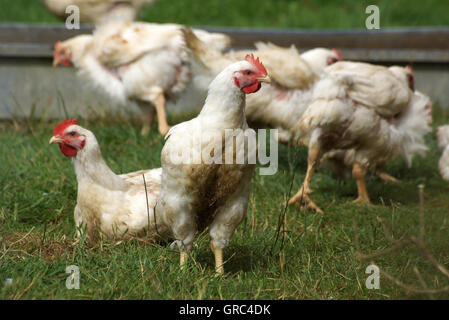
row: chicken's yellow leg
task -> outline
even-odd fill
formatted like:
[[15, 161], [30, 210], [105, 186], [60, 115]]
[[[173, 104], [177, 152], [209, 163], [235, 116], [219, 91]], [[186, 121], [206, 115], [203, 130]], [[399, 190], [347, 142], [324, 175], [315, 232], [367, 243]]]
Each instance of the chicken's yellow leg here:
[[308, 207], [320, 213], [324, 212], [313, 202], [309, 196], [311, 192], [310, 186], [311, 180], [317, 165], [320, 153], [320, 149], [317, 147], [313, 147], [309, 149], [308, 160], [308, 165], [305, 179], [302, 186], [296, 194], [289, 200], [288, 204], [291, 205], [301, 201], [301, 198], [305, 202]]
[[185, 265], [188, 259], [188, 253], [184, 251], [181, 251], [180, 254], [180, 266], [183, 268]]
[[216, 246], [215, 245], [213, 239], [211, 242], [211, 250], [213, 251], [215, 259], [215, 270], [217, 274], [222, 274], [224, 273], [224, 269], [223, 264], [224, 264], [223, 259], [223, 249]]
[[400, 181], [396, 178], [390, 175], [385, 172], [381, 171], [377, 171], [376, 173], [380, 179], [387, 183], [396, 183]]
[[148, 135], [154, 122], [155, 118], [155, 111], [153, 106], [144, 101], [139, 101], [139, 105], [141, 112], [142, 116], [141, 114], [142, 126], [141, 135], [144, 136]]
[[358, 192], [358, 198], [353, 202], [358, 203], [370, 204], [370, 200], [368, 194], [365, 181], [366, 169], [365, 169], [357, 163], [354, 163], [352, 173], [353, 177], [356, 181]]
[[158, 128], [161, 135], [165, 136], [169, 130], [171, 128], [170, 127], [167, 122], [166, 113], [165, 106], [166, 108], [166, 103], [164, 95], [161, 92], [154, 102], [154, 104], [156, 109], [158, 124]]

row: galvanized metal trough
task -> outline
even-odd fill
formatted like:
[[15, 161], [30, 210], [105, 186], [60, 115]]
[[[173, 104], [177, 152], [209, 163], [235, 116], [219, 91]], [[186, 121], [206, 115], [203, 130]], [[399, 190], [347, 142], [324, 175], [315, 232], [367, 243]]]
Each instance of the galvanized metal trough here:
[[[51, 63], [54, 42], [92, 31], [92, 27], [85, 26], [78, 30], [68, 30], [62, 25], [18, 24], [0, 24], [0, 119], [23, 116], [50, 117], [65, 117], [65, 108], [71, 116], [81, 117], [113, 111], [128, 115], [139, 111], [134, 104], [126, 107], [116, 105], [100, 92], [81, 82], [73, 68], [52, 68]], [[222, 32], [231, 36], [234, 49], [249, 48], [257, 41], [269, 41], [282, 46], [295, 45], [300, 51], [316, 47], [339, 48], [342, 52], [345, 60], [363, 61], [387, 65], [414, 65], [417, 89], [430, 95], [434, 102], [443, 107], [449, 106], [449, 28], [425, 28], [374, 30], [326, 31], [250, 29], [238, 28], [203, 28], [211, 31]], [[183, 105], [181, 100], [168, 106], [171, 112], [189, 111]]]

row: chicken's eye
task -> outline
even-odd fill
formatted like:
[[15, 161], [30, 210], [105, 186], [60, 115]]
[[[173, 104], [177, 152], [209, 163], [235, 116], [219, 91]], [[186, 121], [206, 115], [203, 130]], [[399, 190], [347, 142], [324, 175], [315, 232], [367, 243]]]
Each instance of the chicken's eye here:
[[250, 75], [251, 73], [252, 72], [248, 70], [246, 71], [245, 72], [246, 75]]
[[76, 136], [76, 132], [73, 131], [68, 134], [73, 137]]

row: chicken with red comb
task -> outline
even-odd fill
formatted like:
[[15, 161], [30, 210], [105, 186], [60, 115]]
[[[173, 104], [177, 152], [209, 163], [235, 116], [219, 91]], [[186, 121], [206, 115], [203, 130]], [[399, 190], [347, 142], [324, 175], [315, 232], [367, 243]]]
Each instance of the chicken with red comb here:
[[170, 238], [170, 229], [161, 220], [155, 221], [153, 209], [160, 192], [161, 184], [161, 168], [140, 171], [118, 175], [111, 171], [103, 159], [97, 139], [92, 132], [78, 125], [77, 120], [67, 119], [58, 124], [54, 130], [54, 135], [50, 140], [50, 144], [58, 144], [62, 153], [66, 156], [72, 158], [76, 174], [78, 188], [77, 197], [77, 203], [74, 210], [74, 216], [76, 231], [78, 239], [85, 232], [89, 241], [94, 242], [100, 238], [100, 234], [109, 239], [125, 239], [139, 237], [143, 237], [155, 240]]
[[253, 54], [248, 54], [247, 56], [246, 54], [245, 60], [249, 62], [255, 66], [256, 66], [260, 73], [262, 75], [266, 76], [267, 74], [267, 72], [264, 66], [260, 61], [258, 57], [256, 58], [255, 59]]
[[343, 58], [342, 54], [340, 50], [334, 48], [334, 49], [331, 50], [337, 55], [337, 61], [334, 62], [341, 61], [343, 60]]
[[[246, 59], [227, 66], [210, 84], [207, 97], [200, 113], [196, 118], [173, 127], [166, 136], [166, 142], [161, 153], [162, 173], [162, 185], [161, 194], [156, 206], [157, 220], [160, 214], [166, 218], [176, 239], [174, 243], [180, 250], [180, 265], [185, 264], [196, 235], [208, 227], [211, 240], [211, 248], [215, 257], [216, 273], [224, 273], [223, 249], [229, 244], [231, 236], [246, 214], [252, 177], [255, 167], [255, 161], [250, 163], [248, 135], [244, 133], [248, 128], [244, 112], [245, 108], [246, 95], [255, 94], [261, 87], [261, 82], [271, 82], [267, 72], [260, 60], [249, 54]], [[235, 144], [225, 137], [230, 133], [235, 139]], [[182, 153], [182, 160], [178, 157]], [[238, 163], [236, 159], [242, 159]]]
[[55, 127], [54, 132], [54, 136], [61, 135], [63, 134], [66, 128], [72, 125], [77, 125], [78, 123], [78, 121], [74, 119], [70, 119], [70, 117], [68, 120], [64, 120]]

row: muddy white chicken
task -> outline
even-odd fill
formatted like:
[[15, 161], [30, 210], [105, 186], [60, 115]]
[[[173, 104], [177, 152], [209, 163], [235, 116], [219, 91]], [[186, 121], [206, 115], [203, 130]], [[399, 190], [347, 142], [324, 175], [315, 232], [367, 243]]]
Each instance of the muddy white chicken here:
[[[189, 50], [186, 46], [183, 34], [180, 30], [180, 26], [172, 24], [126, 23], [112, 23], [100, 27], [91, 35], [81, 35], [55, 44], [53, 65], [73, 65], [80, 71], [80, 75], [89, 80], [92, 85], [103, 90], [114, 100], [123, 105], [132, 100], [137, 102], [142, 112], [143, 127], [142, 134], [148, 134], [154, 117], [153, 105], [156, 110], [159, 132], [164, 136], [170, 128], [167, 122], [165, 108], [167, 99], [177, 99], [185, 89], [191, 77]], [[229, 42], [229, 38], [222, 34], [211, 34], [202, 30], [195, 32], [212, 46], [226, 46]]]
[[[413, 68], [410, 66], [401, 67], [397, 66], [392, 66], [387, 69], [392, 72], [395, 76], [412, 90], [416, 95], [428, 100], [428, 104], [424, 105], [417, 103], [410, 105], [406, 113], [401, 118], [400, 122], [394, 121], [398, 130], [404, 134], [409, 136], [410, 140], [406, 148], [404, 148], [400, 154], [405, 161], [408, 167], [410, 167], [413, 156], [417, 154], [423, 154], [427, 149], [423, 140], [424, 135], [429, 131], [429, 126], [432, 121], [432, 104], [429, 97], [418, 91], [414, 91], [414, 79]], [[349, 149], [344, 150], [334, 149], [324, 154], [320, 162], [320, 166], [327, 168], [334, 174], [339, 177], [350, 177], [354, 161], [355, 149]], [[388, 163], [381, 157], [372, 161], [376, 163], [371, 164], [371, 171], [385, 182], [392, 183], [399, 182], [396, 178], [386, 173], [383, 169]], [[413, 141], [415, 143], [413, 148]]]
[[[428, 149], [425, 144], [424, 137], [430, 130], [430, 125], [432, 121], [432, 104], [429, 97], [418, 91], [414, 91], [415, 101], [411, 103], [403, 115], [389, 122], [398, 131], [398, 135], [403, 135], [404, 143], [400, 146], [395, 154], [403, 158], [409, 168], [412, 164], [412, 158], [416, 155], [423, 155]], [[337, 148], [323, 154], [320, 165], [329, 169], [336, 175], [342, 177], [350, 177], [352, 173], [352, 169], [356, 158], [356, 149], [350, 149], [342, 150]], [[381, 156], [371, 159], [369, 170], [374, 173], [385, 182], [399, 182], [396, 178], [391, 176], [384, 171], [385, 166], [394, 158], [394, 155], [385, 157]]]
[[134, 20], [140, 8], [144, 5], [151, 5], [155, 0], [43, 0], [44, 3], [51, 12], [62, 19], [66, 19], [70, 15], [66, 12], [67, 6], [74, 5], [79, 8], [80, 18], [81, 22], [86, 23], [102, 24], [106, 22], [114, 22], [118, 21], [129, 22]]
[[[207, 98], [199, 115], [194, 119], [174, 126], [167, 134], [161, 157], [162, 167], [162, 183], [161, 194], [156, 206], [157, 220], [161, 214], [166, 224], [171, 226], [177, 244], [181, 252], [180, 259], [181, 266], [185, 263], [197, 233], [208, 227], [211, 240], [211, 245], [215, 258], [216, 272], [223, 273], [223, 250], [228, 244], [233, 233], [246, 214], [251, 180], [255, 165], [248, 160], [252, 150], [248, 146], [248, 137], [244, 134], [248, 127], [245, 116], [245, 95], [257, 92], [261, 87], [261, 82], [268, 82], [269, 78], [265, 69], [261, 62], [252, 56], [247, 56], [245, 60], [229, 65], [210, 83]], [[235, 144], [233, 139], [224, 139], [229, 129], [236, 135]]]
[[449, 125], [445, 125], [443, 126], [439, 126], [437, 130], [437, 141], [438, 145], [442, 150], [443, 148], [443, 153], [439, 161], [439, 171], [441, 175], [444, 179], [449, 181]]
[[140, 171], [118, 175], [112, 172], [103, 159], [98, 142], [92, 132], [78, 125], [77, 120], [68, 120], [60, 123], [54, 130], [54, 134], [50, 141], [51, 144], [58, 143], [61, 153], [72, 159], [76, 174], [78, 187], [77, 196], [77, 202], [74, 212], [74, 217], [78, 238], [85, 232], [89, 241], [96, 241], [101, 233], [109, 239], [123, 239], [135, 237], [143, 237], [155, 239], [164, 239], [169, 236], [169, 228], [159, 221], [155, 224], [153, 209], [160, 192], [161, 182], [161, 168]]
[[430, 131], [429, 98], [419, 93], [415, 93], [409, 88], [409, 84], [387, 68], [363, 63], [347, 62], [339, 62], [326, 68], [324, 77], [315, 85], [311, 105], [307, 108], [298, 125], [298, 131], [309, 148], [307, 173], [302, 186], [295, 196], [290, 199], [289, 204], [304, 201], [309, 207], [322, 212], [310, 198], [311, 189], [310, 184], [314, 172], [320, 160], [330, 150], [353, 150], [349, 163], [352, 164], [352, 174], [357, 183], [358, 195], [357, 202], [370, 203], [365, 181], [366, 172], [378, 166], [382, 167], [401, 154], [410, 161], [412, 155], [421, 153], [427, 149], [424, 143], [424, 135]]

